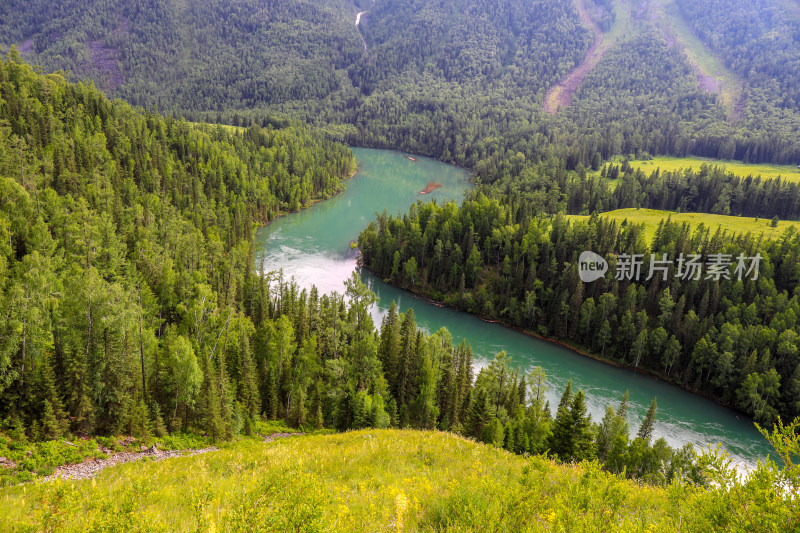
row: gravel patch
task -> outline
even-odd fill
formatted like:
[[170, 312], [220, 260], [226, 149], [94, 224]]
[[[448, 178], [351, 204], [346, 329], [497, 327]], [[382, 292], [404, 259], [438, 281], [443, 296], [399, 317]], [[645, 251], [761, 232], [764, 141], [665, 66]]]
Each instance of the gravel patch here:
[[50, 481], [54, 479], [88, 479], [94, 477], [97, 473], [106, 468], [120, 464], [131, 462], [148, 458], [155, 460], [161, 460], [176, 457], [196, 455], [218, 450], [214, 447], [188, 450], [158, 450], [154, 446], [141, 452], [123, 452], [115, 454], [105, 459], [90, 459], [81, 463], [61, 466], [51, 475], [46, 477], [44, 481]]

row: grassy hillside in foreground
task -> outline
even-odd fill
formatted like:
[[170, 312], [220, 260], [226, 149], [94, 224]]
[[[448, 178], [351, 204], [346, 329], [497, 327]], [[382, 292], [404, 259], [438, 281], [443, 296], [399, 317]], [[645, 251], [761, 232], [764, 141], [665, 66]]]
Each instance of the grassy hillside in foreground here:
[[335, 435], [294, 437], [268, 443], [244, 441], [214, 453], [159, 462], [131, 463], [103, 471], [96, 479], [74, 482], [40, 483], [0, 490], [0, 530], [51, 529], [74, 531], [112, 529], [156, 531], [167, 530], [377, 531], [426, 530], [522, 531], [533, 530], [572, 531], [616, 530], [627, 531], [671, 531], [686, 523], [697, 489], [673, 487], [667, 490], [636, 484], [600, 471], [593, 465], [561, 466], [542, 458], [528, 459], [445, 433], [390, 430], [368, 430]]
[[[779, 221], [778, 226], [773, 228], [770, 220], [702, 213], [677, 213], [663, 210], [628, 208], [601, 213], [601, 216], [610, 218], [621, 222], [626, 220], [630, 223], [645, 223], [645, 237], [647, 242], [651, 242], [660, 222], [670, 217], [673, 222], [681, 223], [685, 222], [690, 224], [694, 227], [701, 223], [714, 230], [719, 226], [724, 231], [739, 233], [752, 233], [756, 235], [762, 234], [768, 238], [778, 238], [790, 227], [799, 227], [800, 223], [789, 221]], [[585, 220], [590, 216], [567, 215], [567, 218], [574, 220]]]
[[[629, 163], [633, 169], [640, 169], [648, 175], [657, 170], [673, 172], [684, 169], [699, 170], [702, 165], [717, 165], [741, 178], [761, 176], [762, 179], [774, 179], [779, 177], [790, 182], [800, 183], [800, 169], [791, 165], [749, 164], [734, 160], [722, 160], [706, 158], [684, 157], [655, 157], [649, 160], [630, 160]], [[622, 158], [616, 157], [612, 163], [617, 164], [622, 163]]]
[[[596, 463], [560, 465], [541, 457], [526, 458], [443, 432], [400, 430], [364, 430], [340, 434], [292, 437], [267, 443], [246, 439], [216, 452], [155, 462], [129, 463], [102, 471], [96, 479], [32, 484], [0, 490], [0, 530], [21, 531], [379, 531], [705, 531], [788, 531], [798, 515], [798, 506], [777, 496], [778, 483], [796, 494], [797, 476], [769, 465], [760, 466], [747, 484], [730, 482], [728, 469], [716, 459], [707, 463], [714, 488], [702, 489], [676, 482], [663, 489], [631, 482], [600, 470]], [[794, 423], [769, 439], [780, 450], [797, 453]]]

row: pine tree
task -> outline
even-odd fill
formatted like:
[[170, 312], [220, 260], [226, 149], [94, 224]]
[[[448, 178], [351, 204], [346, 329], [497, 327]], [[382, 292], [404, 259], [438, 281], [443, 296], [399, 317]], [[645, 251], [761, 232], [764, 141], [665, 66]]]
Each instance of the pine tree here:
[[651, 439], [654, 427], [656, 416], [657, 403], [655, 398], [654, 398], [638, 431], [637, 437], [649, 443]]
[[384, 402], [382, 396], [378, 395], [372, 395], [372, 407], [370, 415], [370, 423], [371, 427], [380, 428], [386, 428], [390, 426], [391, 418], [384, 407]]
[[313, 423], [315, 429], [320, 429], [324, 427], [323, 394], [324, 387], [321, 378], [318, 378], [314, 387], [314, 395], [312, 409]]
[[222, 438], [225, 440], [231, 440], [238, 429], [235, 425], [237, 418], [235, 395], [235, 390], [225, 368], [224, 361], [220, 361], [220, 367], [218, 371], [218, 379], [220, 406], [220, 417], [222, 424]]
[[599, 427], [595, 442], [598, 457], [602, 460], [609, 459], [614, 452], [620, 452], [621, 449], [627, 447], [629, 435], [629, 424], [627, 419], [629, 407], [629, 392], [626, 390], [616, 411], [610, 406], [608, 407], [605, 415]]
[[[199, 397], [200, 399], [198, 408], [201, 418], [201, 425], [208, 436], [213, 440], [218, 440], [224, 438], [225, 430], [224, 423], [222, 419], [221, 402], [219, 391], [218, 374], [214, 371], [213, 367], [209, 362], [208, 358], [202, 357], [203, 373], [203, 381]], [[182, 420], [176, 416], [177, 412], [177, 406], [170, 420], [169, 425], [170, 432], [175, 432], [180, 430], [182, 424]]]
[[162, 438], [167, 435], [167, 431], [166, 427], [159, 404], [157, 402], [153, 401], [150, 406], [151, 418], [153, 422], [153, 431], [156, 437]]
[[403, 319], [401, 329], [401, 350], [397, 382], [397, 389], [393, 392], [398, 401], [398, 405], [410, 407], [409, 404], [414, 398], [415, 383], [417, 367], [416, 361], [417, 351], [417, 331], [413, 309], [409, 309]]
[[518, 404], [522, 406], [522, 407], [526, 406], [527, 386], [526, 380], [524, 372], [523, 372], [520, 378], [518, 385], [517, 392], [517, 396]]
[[302, 386], [296, 390], [296, 398], [294, 402], [291, 418], [293, 422], [296, 426], [302, 428], [306, 426], [308, 411], [306, 404], [306, 388]]
[[146, 442], [151, 439], [154, 431], [152, 422], [149, 415], [150, 415], [149, 411], [143, 399], [136, 403], [132, 413], [131, 412], [130, 425], [128, 429], [130, 434]]
[[629, 399], [629, 392], [627, 389], [622, 398], [619, 406], [617, 412], [617, 417], [624, 423], [625, 429], [625, 433], [627, 436], [628, 427], [628, 423]]
[[597, 452], [597, 456], [601, 461], [605, 461], [614, 440], [614, 426], [617, 419], [616, 411], [610, 405], [606, 407], [606, 411], [597, 431], [595, 444]]
[[435, 427], [439, 414], [439, 409], [436, 403], [436, 390], [438, 369], [435, 365], [429, 350], [425, 347], [420, 372], [419, 392], [415, 404], [415, 418], [419, 428], [432, 429]]
[[384, 318], [381, 330], [381, 341], [379, 347], [378, 354], [386, 380], [391, 390], [397, 390], [397, 378], [398, 364], [402, 346], [401, 341], [401, 334], [400, 321], [395, 302], [393, 300], [388, 313]]
[[277, 420], [278, 416], [279, 403], [278, 380], [278, 373], [277, 368], [271, 368], [267, 370], [267, 375], [266, 379], [267, 385], [266, 414], [269, 420]]
[[573, 449], [572, 416], [570, 411], [572, 403], [572, 383], [570, 379], [565, 389], [560, 400], [555, 419], [552, 425], [552, 432], [548, 441], [548, 446], [551, 452], [562, 460], [567, 460], [573, 455], [574, 447]]
[[463, 340], [458, 351], [462, 354], [458, 372], [458, 392], [453, 420], [453, 424], [463, 424], [465, 411], [469, 408], [470, 402], [470, 395], [472, 390], [473, 380], [473, 354], [470, 346], [465, 346]]
[[259, 406], [261, 402], [259, 395], [259, 388], [257, 383], [256, 368], [249, 347], [244, 343], [243, 352], [240, 357], [240, 378], [238, 382], [237, 399], [242, 405], [247, 416], [251, 418], [259, 414]]
[[503, 425], [498, 418], [490, 414], [490, 420], [484, 427], [481, 440], [484, 443], [493, 445], [497, 447], [502, 447], [504, 444], [504, 429]]
[[43, 431], [48, 438], [53, 439], [61, 437], [67, 430], [69, 425], [69, 421], [65, 412], [64, 407], [55, 385], [55, 376], [52, 365], [52, 358], [48, 356], [41, 367], [41, 395], [44, 399], [42, 422], [42, 427]]
[[466, 426], [467, 435], [479, 440], [483, 437], [484, 428], [488, 422], [491, 410], [488, 395], [485, 389], [480, 387], [474, 395], [469, 411]]
[[63, 435], [64, 427], [62, 423], [56, 416], [54, 408], [49, 400], [45, 399], [41, 424], [42, 428], [42, 436], [49, 440], [58, 439]]
[[386, 409], [389, 416], [389, 423], [390, 427], [398, 427], [398, 418], [397, 405], [396, 401], [393, 397], [390, 398]]
[[572, 423], [572, 451], [571, 460], [581, 461], [591, 459], [594, 455], [594, 437], [592, 433], [592, 424], [585, 401], [585, 396], [582, 390], [579, 390], [574, 399], [571, 406], [570, 415]]
[[336, 429], [343, 431], [354, 427], [355, 407], [355, 393], [350, 385], [348, 385], [339, 398], [336, 407], [334, 421]]

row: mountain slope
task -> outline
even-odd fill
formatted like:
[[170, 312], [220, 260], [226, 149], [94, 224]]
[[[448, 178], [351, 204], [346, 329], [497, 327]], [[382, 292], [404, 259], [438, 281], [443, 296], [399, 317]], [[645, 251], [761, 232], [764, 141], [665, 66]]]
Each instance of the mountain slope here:
[[[253, 269], [253, 236], [257, 225], [340, 192], [344, 180], [356, 170], [351, 151], [302, 126], [252, 128], [233, 132], [221, 127], [193, 124], [138, 111], [119, 99], [113, 102], [86, 84], [70, 84], [57, 74], [44, 76], [13, 59], [0, 63], [0, 332], [0, 418], [3, 430], [14, 427], [15, 440], [57, 438], [70, 431], [76, 434], [165, 431], [164, 414], [171, 431], [203, 421], [205, 433], [215, 436], [235, 430], [231, 425], [213, 423], [232, 411], [235, 398], [223, 390], [222, 397], [205, 394], [196, 402], [202, 382], [216, 392], [213, 375], [221, 373], [224, 386], [239, 387], [241, 366], [253, 377], [252, 359], [241, 365], [239, 357], [249, 358], [253, 326], [248, 316], [263, 316], [261, 278]], [[241, 392], [247, 411], [262, 412], [252, 380]], [[229, 327], [237, 333], [238, 342], [215, 343]], [[227, 368], [220, 361], [220, 351], [226, 351]]]
[[[624, 153], [687, 154], [789, 164], [800, 157], [800, 117], [795, 96], [773, 61], [759, 61], [768, 55], [780, 57], [791, 73], [800, 54], [800, 47], [782, 37], [777, 55], [774, 34], [787, 31], [776, 0], [763, 0], [774, 13], [747, 24], [745, 7], [730, 22], [719, 15], [731, 6], [717, 1], [708, 14], [679, 1], [685, 39], [721, 58], [746, 85], [747, 108], [741, 108], [739, 89], [709, 95], [699, 84], [695, 70], [700, 64], [689, 48], [672, 46], [655, 6], [641, 0], [584, 0], [581, 11], [571, 0], [434, 0], [387, 0], [267, 2], [256, 1], [140, 0], [135, 3], [107, 0], [49, 2], [13, 0], [0, 6], [0, 43], [18, 45], [28, 59], [48, 69], [67, 68], [78, 78], [93, 78], [101, 88], [136, 104], [199, 118], [246, 125], [268, 114], [280, 113], [315, 122], [340, 139], [358, 145], [399, 148], [472, 167], [509, 151], [536, 160], [555, 154], [566, 158], [569, 169], [579, 162], [588, 167], [596, 152], [606, 158]], [[595, 37], [581, 22], [579, 11], [604, 30], [603, 56], [590, 54], [589, 70], [571, 82], [572, 104], [553, 118], [542, 110], [548, 90], [558, 92], [559, 82], [585, 60]], [[746, 50], [728, 43], [728, 27], [748, 34]], [[728, 125], [729, 115], [742, 120]]]
[[94, 78], [101, 88], [138, 105], [188, 109], [215, 109], [219, 107], [252, 107], [267, 101], [277, 104], [291, 100], [321, 99], [337, 88], [336, 70], [353, 63], [360, 57], [360, 40], [351, 20], [347, 1], [315, 2], [306, 0], [290, 3], [275, 1], [206, 1], [141, 0], [137, 2], [106, 0], [43, 2], [20, 2], [13, 0], [0, 7], [5, 23], [0, 31], [6, 43], [25, 44], [35, 60], [49, 69], [62, 68], [71, 71], [79, 78]]
[[796, 504], [785, 504], [770, 490], [757, 497], [759, 487], [767, 489], [776, 478], [768, 474], [753, 484], [725, 484], [725, 489], [700, 489], [677, 483], [665, 489], [637, 484], [600, 471], [595, 464], [561, 465], [539, 457], [525, 458], [446, 433], [399, 430], [367, 430], [334, 435], [293, 437], [267, 443], [247, 439], [217, 452], [157, 462], [128, 464], [102, 471], [95, 480], [43, 483], [0, 490], [0, 512], [12, 531], [39, 528], [78, 531], [98, 529], [232, 531], [662, 531], [731, 531], [777, 529], [789, 526]]

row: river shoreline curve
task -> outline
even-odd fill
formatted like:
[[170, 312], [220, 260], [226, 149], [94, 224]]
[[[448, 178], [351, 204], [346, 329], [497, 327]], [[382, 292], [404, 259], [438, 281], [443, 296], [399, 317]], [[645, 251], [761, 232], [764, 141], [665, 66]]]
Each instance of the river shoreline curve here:
[[706, 399], [723, 408], [730, 410], [738, 417], [742, 417], [755, 423], [751, 416], [730, 405], [721, 402], [715, 398], [673, 380], [667, 378], [661, 374], [647, 369], [632, 367], [628, 366], [594, 353], [579, 345], [574, 345], [562, 340], [544, 336], [533, 331], [496, 319], [491, 319], [485, 316], [471, 312], [433, 298], [415, 290], [395, 285], [382, 278], [376, 273], [361, 263], [359, 254], [358, 267], [364, 269], [396, 289], [407, 292], [416, 298], [438, 307], [447, 308], [457, 312], [468, 314], [486, 322], [499, 325], [522, 334], [553, 345], [559, 346], [577, 354], [610, 366], [652, 378], [661, 382], [678, 388], [693, 395]]

